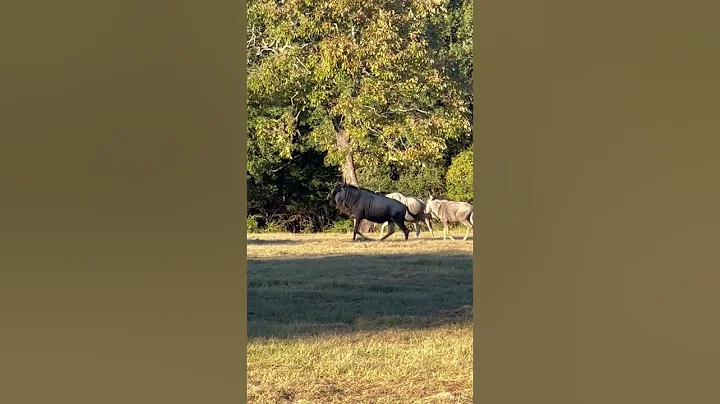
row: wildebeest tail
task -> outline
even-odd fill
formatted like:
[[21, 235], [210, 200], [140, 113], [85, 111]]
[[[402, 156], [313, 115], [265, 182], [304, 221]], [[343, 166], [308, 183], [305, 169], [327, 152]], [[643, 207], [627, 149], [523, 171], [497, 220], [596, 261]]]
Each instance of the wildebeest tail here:
[[410, 215], [413, 219], [413, 220], [417, 220], [416, 221], [421, 219], [420, 215], [415, 215], [411, 213], [408, 207], [406, 207], [406, 213]]

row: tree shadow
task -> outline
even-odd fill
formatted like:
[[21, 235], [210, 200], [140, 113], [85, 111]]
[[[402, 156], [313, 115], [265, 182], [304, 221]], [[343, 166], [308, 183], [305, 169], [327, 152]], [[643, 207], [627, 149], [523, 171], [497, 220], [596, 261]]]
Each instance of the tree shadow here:
[[268, 246], [273, 245], [283, 245], [298, 244], [303, 242], [299, 240], [283, 239], [247, 239], [247, 245], [264, 245]]
[[[440, 231], [434, 230], [434, 237], [430, 236], [429, 232], [422, 232], [419, 238], [415, 236], [414, 230], [411, 230], [407, 241], [418, 241], [443, 242], [442, 229]], [[380, 236], [378, 231], [374, 233], [363, 233], [364, 237], [358, 236], [355, 242], [370, 242], [379, 241]], [[396, 232], [381, 242], [404, 242], [406, 241], [403, 236], [401, 231], [396, 230]], [[456, 240], [452, 240], [448, 237], [444, 242], [463, 242], [464, 233], [453, 232], [452, 235]], [[465, 242], [471, 242], [474, 238], [472, 231]], [[352, 241], [352, 234], [349, 233], [342, 236], [347, 238], [348, 241]], [[386, 231], [383, 235], [387, 233]]]
[[467, 254], [378, 254], [276, 259], [248, 259], [248, 338], [292, 338], [329, 333], [342, 333], [391, 328], [414, 329], [435, 327], [452, 323], [472, 323], [472, 256]]
[[[440, 242], [445, 242], [449, 243], [456, 242], [463, 242], [463, 235], [459, 236], [453, 233], [454, 240], [448, 238], [445, 240], [443, 240], [441, 231], [440, 234], [436, 233], [434, 238], [429, 236], [429, 234], [426, 236], [422, 235], [417, 239], [412, 232], [407, 241], [417, 241]], [[393, 235], [382, 241], [384, 242], [406, 242], [400, 233], [400, 236], [396, 237]], [[470, 234], [465, 242], [471, 242], [473, 238], [472, 234]], [[374, 239], [370, 241], [379, 241]]]

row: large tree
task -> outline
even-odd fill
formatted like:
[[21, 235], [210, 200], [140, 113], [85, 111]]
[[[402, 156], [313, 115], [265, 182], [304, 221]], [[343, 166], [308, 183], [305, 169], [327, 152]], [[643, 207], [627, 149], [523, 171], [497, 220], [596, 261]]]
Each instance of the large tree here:
[[[472, 127], [473, 115], [472, 116], [473, 101], [473, 0], [447, 0], [447, 12], [440, 15], [433, 16], [429, 29], [429, 38], [434, 57], [443, 62], [447, 66], [446, 70], [450, 79], [454, 81], [461, 91], [462, 97], [468, 107], [468, 119]], [[472, 147], [473, 138], [471, 132], [463, 136], [449, 140], [445, 153], [444, 164], [449, 166], [453, 157], [465, 150]]]
[[[326, 162], [340, 166], [345, 180], [357, 186], [356, 166], [381, 164], [418, 165], [442, 158], [448, 142], [470, 133], [467, 97], [449, 71], [446, 61], [430, 48], [427, 27], [445, 11], [444, 2], [432, 0], [333, 0], [321, 3], [308, 0], [250, 0], [248, 7], [248, 86], [250, 153], [261, 151], [276, 163], [289, 159], [300, 149], [311, 147], [327, 152]], [[273, 150], [276, 157], [269, 157]]]

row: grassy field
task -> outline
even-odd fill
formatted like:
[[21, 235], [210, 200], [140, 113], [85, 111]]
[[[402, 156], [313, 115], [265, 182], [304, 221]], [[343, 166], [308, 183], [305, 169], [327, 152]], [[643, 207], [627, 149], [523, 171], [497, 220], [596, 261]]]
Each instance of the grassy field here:
[[[257, 403], [472, 403], [472, 242], [432, 239], [424, 231], [418, 240], [412, 233], [408, 242], [394, 236], [382, 242], [372, 241], [351, 242], [351, 235], [308, 235], [276, 234], [248, 235], [248, 402]], [[452, 231], [453, 236], [463, 234], [463, 228]]]

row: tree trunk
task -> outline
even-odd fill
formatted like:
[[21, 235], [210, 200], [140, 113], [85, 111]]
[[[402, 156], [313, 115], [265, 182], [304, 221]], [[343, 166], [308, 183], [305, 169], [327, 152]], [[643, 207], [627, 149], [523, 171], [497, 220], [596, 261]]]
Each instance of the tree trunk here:
[[[344, 181], [350, 185], [359, 186], [357, 178], [355, 165], [349, 136], [343, 127], [342, 127], [340, 118], [334, 118], [333, 123], [336, 134], [336, 142], [338, 149], [345, 154], [345, 159], [342, 165], [342, 173]], [[362, 220], [359, 230], [364, 233], [369, 233], [374, 232], [375, 224], [366, 220]]]
[[359, 186], [357, 178], [354, 160], [351, 148], [350, 147], [349, 137], [342, 127], [336, 127], [337, 145], [338, 149], [343, 151], [345, 154], [345, 159], [342, 165], [342, 172], [344, 181], [355, 186]]

